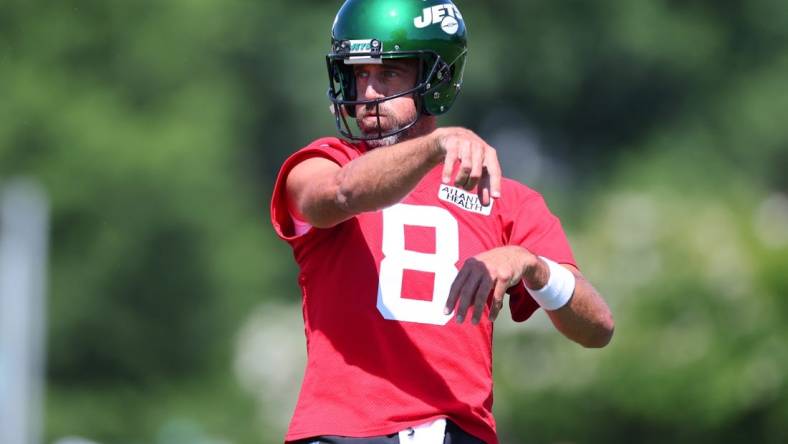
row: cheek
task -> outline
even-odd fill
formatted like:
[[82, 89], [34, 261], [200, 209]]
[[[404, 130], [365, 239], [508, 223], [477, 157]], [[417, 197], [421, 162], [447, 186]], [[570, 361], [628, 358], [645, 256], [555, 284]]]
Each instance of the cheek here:
[[398, 116], [403, 117], [410, 117], [416, 114], [416, 106], [413, 97], [408, 96], [395, 99], [389, 102], [391, 110]]

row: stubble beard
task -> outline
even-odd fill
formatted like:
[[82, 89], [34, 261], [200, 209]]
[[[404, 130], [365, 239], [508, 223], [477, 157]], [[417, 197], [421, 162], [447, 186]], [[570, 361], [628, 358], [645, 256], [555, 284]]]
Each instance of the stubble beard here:
[[[383, 138], [366, 140], [365, 142], [370, 149], [391, 146], [420, 136], [428, 132], [428, 125], [423, 117], [419, 117], [415, 124], [403, 131]], [[399, 122], [391, 129], [386, 130], [385, 132], [395, 131], [408, 125], [412, 122], [412, 120], [407, 122]], [[361, 132], [366, 136], [378, 134], [377, 128], [370, 130]]]
[[390, 114], [387, 114], [387, 118], [393, 120], [393, 124], [391, 128], [380, 130], [377, 126], [370, 128], [362, 128], [360, 119], [356, 121], [359, 128], [364, 136], [373, 136], [381, 132], [386, 133], [398, 130], [407, 126], [416, 119], [416, 123], [409, 128], [405, 130], [386, 137], [375, 139], [366, 140], [365, 143], [371, 149], [382, 147], [391, 146], [418, 136], [422, 132], [423, 121], [418, 114], [407, 119], [400, 120], [394, 117]]
[[365, 141], [368, 147], [372, 149], [387, 146], [391, 146], [399, 143], [407, 139], [405, 134], [409, 131], [407, 130], [401, 132], [387, 137], [376, 139], [371, 139]]

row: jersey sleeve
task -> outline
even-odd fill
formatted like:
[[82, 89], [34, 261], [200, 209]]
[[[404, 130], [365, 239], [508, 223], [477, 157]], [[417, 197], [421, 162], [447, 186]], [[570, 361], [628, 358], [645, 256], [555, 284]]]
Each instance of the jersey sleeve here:
[[[507, 244], [523, 246], [534, 254], [548, 258], [558, 263], [567, 264], [577, 267], [572, 251], [559, 219], [550, 211], [541, 195], [530, 190], [519, 200], [519, 204], [511, 212], [511, 218], [504, 218], [504, 230], [507, 236]], [[508, 290], [510, 297], [509, 302], [512, 319], [518, 322], [526, 321], [539, 307], [526, 290], [524, 283], [521, 282]]]
[[291, 244], [303, 236], [307, 236], [309, 232], [303, 235], [298, 233], [290, 213], [287, 199], [286, 182], [289, 172], [300, 163], [311, 158], [322, 157], [343, 166], [360, 155], [360, 151], [353, 146], [334, 138], [325, 138], [316, 141], [296, 152], [286, 159], [279, 172], [276, 180], [270, 205], [270, 219], [277, 236]]

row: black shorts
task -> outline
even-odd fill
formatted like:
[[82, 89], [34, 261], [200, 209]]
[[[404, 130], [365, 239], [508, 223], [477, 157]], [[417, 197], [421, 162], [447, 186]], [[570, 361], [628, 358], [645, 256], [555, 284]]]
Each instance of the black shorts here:
[[[334, 436], [325, 436], [313, 437], [295, 442], [292, 444], [399, 444], [399, 434], [395, 433], [390, 435], [373, 437], [357, 438]], [[446, 432], [443, 444], [485, 444], [483, 441], [471, 435], [459, 428], [453, 421], [446, 420]]]

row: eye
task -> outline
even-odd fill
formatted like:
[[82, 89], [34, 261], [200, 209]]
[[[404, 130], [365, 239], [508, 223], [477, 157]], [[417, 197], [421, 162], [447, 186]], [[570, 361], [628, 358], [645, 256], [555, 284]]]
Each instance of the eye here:
[[399, 72], [398, 71], [390, 70], [385, 70], [383, 74], [384, 74], [384, 77], [389, 78], [395, 78], [399, 76]]
[[364, 78], [364, 79], [369, 77], [369, 75], [368, 71], [364, 70], [356, 70], [355, 74], [357, 78]]

